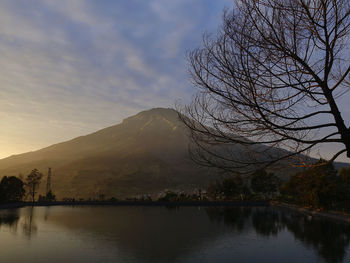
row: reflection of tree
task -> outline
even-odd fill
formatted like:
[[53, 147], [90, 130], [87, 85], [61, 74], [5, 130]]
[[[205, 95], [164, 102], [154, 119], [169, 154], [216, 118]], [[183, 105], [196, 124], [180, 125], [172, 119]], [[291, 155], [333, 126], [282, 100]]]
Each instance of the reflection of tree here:
[[275, 210], [270, 209], [272, 208], [261, 208], [263, 209], [258, 209], [253, 213], [252, 218], [252, 222], [256, 232], [261, 235], [264, 236], [272, 236], [270, 235], [276, 236], [283, 228], [283, 226], [280, 220], [280, 218], [279, 213]]
[[239, 232], [240, 232], [244, 229], [245, 223], [250, 216], [251, 214], [251, 208], [249, 207], [234, 207], [236, 208], [228, 207], [223, 207], [217, 208], [219, 207], [212, 208], [208, 207], [210, 208], [206, 208], [207, 216], [208, 214], [209, 219], [214, 222], [223, 223], [228, 226], [232, 227]]
[[347, 225], [316, 218], [312, 218], [299, 214], [283, 214], [285, 215], [281, 218], [283, 223], [287, 228], [291, 232], [294, 234], [295, 238], [301, 241], [305, 244], [312, 247], [317, 250], [318, 254], [327, 262], [342, 262], [345, 256], [346, 250], [350, 242], [350, 226]]
[[50, 214], [50, 206], [46, 206], [45, 208], [44, 219], [46, 222]]
[[301, 241], [304, 246], [313, 248], [324, 261], [330, 263], [338, 263], [342, 262], [345, 256], [347, 247], [350, 245], [350, 225], [340, 223], [325, 219], [315, 218], [298, 213], [282, 210], [274, 209], [270, 207], [252, 208], [235, 208], [223, 207], [221, 208], [207, 208], [206, 211], [208, 216], [211, 221], [225, 224], [240, 232], [246, 227], [249, 227], [249, 220], [251, 216], [252, 224], [256, 233], [266, 237], [273, 236], [277, 236], [279, 232], [285, 229], [292, 233], [297, 240]]
[[0, 214], [0, 227], [4, 225], [14, 230], [15, 231], [17, 230], [17, 226], [19, 219], [18, 209], [11, 209], [9, 210], [1, 211]]
[[23, 232], [25, 236], [29, 239], [33, 236], [32, 235], [36, 233], [37, 231], [37, 226], [36, 224], [34, 219], [33, 221], [34, 215], [34, 208], [32, 205], [29, 209], [28, 207], [29, 212], [24, 218], [23, 228]]

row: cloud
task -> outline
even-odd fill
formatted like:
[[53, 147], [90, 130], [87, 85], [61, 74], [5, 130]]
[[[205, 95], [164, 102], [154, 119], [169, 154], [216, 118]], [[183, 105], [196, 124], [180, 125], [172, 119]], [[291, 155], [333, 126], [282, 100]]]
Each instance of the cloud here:
[[[36, 149], [92, 132], [119, 122], [124, 118], [143, 110], [154, 107], [172, 107], [179, 98], [186, 102], [194, 92], [188, 80], [185, 55], [187, 51], [199, 46], [204, 32], [215, 32], [221, 21], [222, 9], [232, 4], [232, 0], [150, 0], [146, 1], [136, 0], [120, 1], [96, 0], [2, 0], [0, 4], [0, 118], [2, 122], [0, 126], [0, 158], [12, 154]], [[341, 104], [346, 106], [349, 97], [341, 96]], [[344, 108], [347, 114], [350, 109]]]
[[[187, 77], [186, 63], [184, 58], [186, 49], [198, 43], [207, 21], [222, 11], [222, 3], [217, 4], [215, 12], [204, 7], [211, 2], [207, 0], [179, 1], [161, 1], [157, 0], [143, 1], [132, 0], [128, 1], [54, 0], [5, 0], [0, 2], [0, 53], [2, 57], [0, 61], [0, 116], [2, 120], [0, 131], [0, 141], [2, 145], [0, 157], [13, 153], [17, 153], [38, 148], [94, 131], [119, 122], [124, 118], [145, 109], [153, 107], [172, 107], [177, 99], [190, 97], [191, 93]], [[210, 30], [217, 25], [211, 25]]]

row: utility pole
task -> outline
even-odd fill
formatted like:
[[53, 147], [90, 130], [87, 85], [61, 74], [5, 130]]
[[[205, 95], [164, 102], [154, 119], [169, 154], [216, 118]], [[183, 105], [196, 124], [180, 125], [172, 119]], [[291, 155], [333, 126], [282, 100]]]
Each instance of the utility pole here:
[[47, 181], [46, 192], [46, 196], [48, 196], [48, 194], [51, 190], [51, 168], [48, 168], [48, 174]]

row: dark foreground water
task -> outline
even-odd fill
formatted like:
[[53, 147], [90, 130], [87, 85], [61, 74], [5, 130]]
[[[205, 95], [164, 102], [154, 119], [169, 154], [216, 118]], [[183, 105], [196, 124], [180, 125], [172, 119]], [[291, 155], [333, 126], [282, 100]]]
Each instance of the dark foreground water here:
[[0, 210], [0, 262], [22, 263], [93, 262], [202, 262], [350, 262], [350, 225], [304, 216], [298, 213], [272, 208], [209, 208], [185, 207], [177, 209], [171, 209], [163, 207], [94, 207], [43, 207]]

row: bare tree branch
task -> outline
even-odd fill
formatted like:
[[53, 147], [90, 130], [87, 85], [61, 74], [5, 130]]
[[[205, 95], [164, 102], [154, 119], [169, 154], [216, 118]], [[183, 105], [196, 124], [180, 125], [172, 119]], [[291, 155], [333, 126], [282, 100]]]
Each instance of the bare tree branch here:
[[333, 155], [331, 162], [344, 152], [350, 158], [350, 129], [345, 123], [336, 99], [339, 95], [349, 91], [350, 83], [349, 77], [350, 67], [348, 48], [346, 44], [350, 34], [350, 2], [345, 0], [237, 0], [232, 11], [225, 11], [222, 25], [217, 35], [213, 37], [206, 35], [203, 41], [203, 46], [190, 52], [189, 59], [191, 80], [198, 91], [191, 104], [180, 109], [183, 122], [190, 128], [192, 141], [192, 153], [200, 164], [228, 170], [270, 165], [285, 159], [304, 160], [306, 155], [317, 145], [325, 143], [336, 143], [343, 144], [345, 149]]

